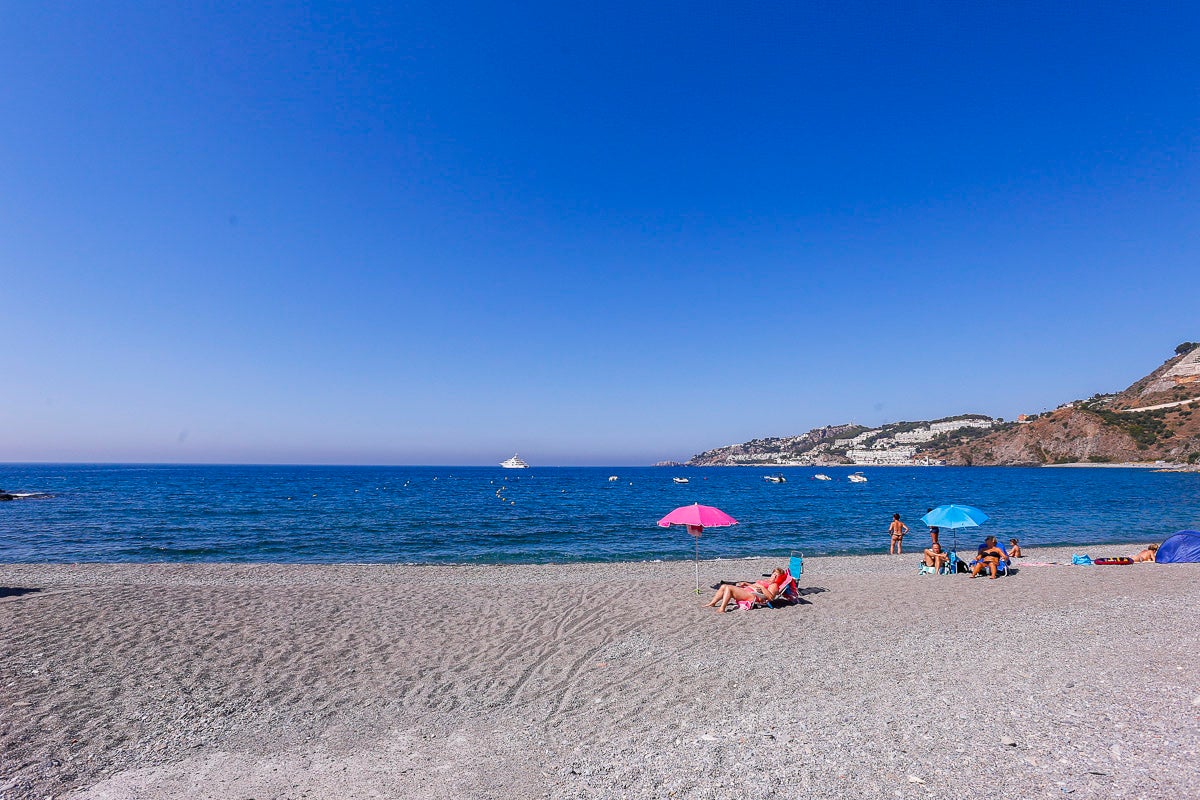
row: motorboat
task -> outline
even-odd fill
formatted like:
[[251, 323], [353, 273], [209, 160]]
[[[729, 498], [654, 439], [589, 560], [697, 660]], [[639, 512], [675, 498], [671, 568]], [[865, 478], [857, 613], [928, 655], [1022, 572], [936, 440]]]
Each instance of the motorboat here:
[[763, 480], [767, 482], [779, 484], [780, 483], [786, 483], [786, 478], [781, 474], [777, 474], [773, 475], [767, 475], [763, 476]]
[[619, 480], [619, 477], [615, 475], [611, 475], [613, 476], [609, 476], [607, 480], [610, 482], [615, 482]]
[[858, 483], [864, 483], [869, 481], [861, 472], [856, 472], [847, 476], [847, 480], [851, 482]]
[[500, 463], [500, 467], [507, 469], [528, 469], [530, 465], [520, 458], [518, 454], [514, 454], [514, 456]]
[[824, 481], [830, 481], [833, 479], [826, 474], [822, 473], [818, 473], [813, 476], [813, 480]]
[[689, 479], [685, 477], [674, 477], [673, 482], [677, 484], [685, 484], [689, 483]]

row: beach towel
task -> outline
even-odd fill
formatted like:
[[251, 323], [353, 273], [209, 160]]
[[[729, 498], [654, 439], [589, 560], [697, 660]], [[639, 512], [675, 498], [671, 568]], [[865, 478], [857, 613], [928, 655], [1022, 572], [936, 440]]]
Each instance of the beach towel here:
[[1094, 564], [1093, 560], [1088, 555], [1072, 554], [1072, 565], [1089, 566]]

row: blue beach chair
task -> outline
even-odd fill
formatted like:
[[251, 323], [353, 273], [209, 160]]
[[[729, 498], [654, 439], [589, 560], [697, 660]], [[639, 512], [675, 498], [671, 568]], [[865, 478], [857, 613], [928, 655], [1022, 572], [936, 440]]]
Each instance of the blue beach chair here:
[[803, 556], [802, 552], [796, 551], [792, 551], [791, 555], [789, 559], [788, 570], [793, 578], [797, 578], [803, 573]]

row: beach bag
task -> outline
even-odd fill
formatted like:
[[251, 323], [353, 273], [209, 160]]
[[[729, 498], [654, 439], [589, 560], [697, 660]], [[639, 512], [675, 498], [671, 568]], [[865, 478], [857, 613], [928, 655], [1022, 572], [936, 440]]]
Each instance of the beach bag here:
[[1072, 564], [1074, 565], [1089, 566], [1094, 564], [1093, 560], [1086, 554], [1081, 555], [1077, 554], [1073, 554], [1072, 559]]

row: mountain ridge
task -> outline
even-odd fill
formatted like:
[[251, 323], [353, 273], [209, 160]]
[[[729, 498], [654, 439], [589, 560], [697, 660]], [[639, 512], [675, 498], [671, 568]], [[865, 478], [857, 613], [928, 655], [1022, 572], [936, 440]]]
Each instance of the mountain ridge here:
[[1200, 464], [1200, 342], [1183, 342], [1163, 364], [1122, 391], [1065, 403], [1049, 413], [1020, 416], [1011, 422], [978, 414], [965, 414], [928, 421], [890, 423], [874, 428], [848, 423], [818, 427], [800, 435], [761, 438], [700, 452], [686, 461], [689, 466], [745, 465], [799, 466], [938, 464], [960, 465], [1019, 466], [1082, 463], [1115, 463], [1155, 461]]

